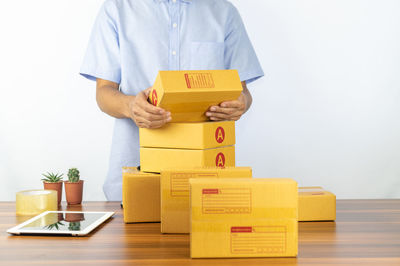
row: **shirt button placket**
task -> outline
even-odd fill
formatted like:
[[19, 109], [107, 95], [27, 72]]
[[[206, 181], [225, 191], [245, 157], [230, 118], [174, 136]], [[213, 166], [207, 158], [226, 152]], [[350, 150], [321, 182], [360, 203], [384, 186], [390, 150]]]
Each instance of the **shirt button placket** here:
[[179, 70], [179, 29], [178, 24], [179, 26], [180, 5], [179, 1], [175, 0], [170, 0], [170, 9], [169, 7], [170, 13], [170, 65], [169, 63], [170, 70]]

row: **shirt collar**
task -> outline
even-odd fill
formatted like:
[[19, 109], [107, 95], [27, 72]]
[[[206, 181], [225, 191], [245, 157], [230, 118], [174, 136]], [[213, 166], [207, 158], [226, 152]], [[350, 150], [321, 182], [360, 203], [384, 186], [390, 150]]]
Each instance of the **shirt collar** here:
[[[193, 0], [180, 0], [181, 1], [185, 3], [192, 3]], [[153, 0], [158, 3], [164, 2], [167, 2], [169, 0]], [[176, 0], [178, 1], [180, 1], [178, 0]]]

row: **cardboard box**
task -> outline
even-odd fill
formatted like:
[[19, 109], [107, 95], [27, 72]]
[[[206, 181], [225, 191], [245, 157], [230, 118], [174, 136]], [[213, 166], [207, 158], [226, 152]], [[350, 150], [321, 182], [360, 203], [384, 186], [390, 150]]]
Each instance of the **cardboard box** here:
[[235, 121], [222, 121], [220, 122], [185, 123], [169, 123], [158, 129], [139, 128], [140, 143], [140, 147], [176, 148], [183, 149], [206, 149], [226, 146], [235, 145]]
[[160, 175], [156, 174], [146, 173], [138, 171], [136, 167], [124, 167], [123, 170], [123, 189], [122, 187], [124, 223], [145, 222], [160, 222]]
[[159, 173], [163, 170], [168, 169], [192, 168], [201, 167], [231, 167], [235, 166], [235, 146], [227, 146], [218, 148], [201, 150], [183, 149], [152, 148], [140, 148], [140, 160], [141, 170], [145, 172], [154, 172]]
[[171, 112], [172, 122], [198, 122], [210, 120], [204, 115], [210, 106], [217, 105], [224, 101], [229, 101], [236, 100], [240, 95], [243, 89], [237, 70], [210, 70], [202, 71], [159, 71], [158, 75], [149, 95], [149, 101], [153, 104]]
[[299, 221], [334, 221], [336, 218], [336, 196], [332, 193], [323, 189], [322, 187], [299, 187]]
[[166, 170], [161, 172], [161, 233], [190, 233], [190, 212], [189, 189], [189, 178], [252, 178], [252, 171], [251, 167], [228, 167], [223, 169], [219, 168], [194, 169], [178, 170]]
[[190, 184], [191, 206], [191, 224], [190, 249], [192, 258], [242, 257], [295, 257], [298, 252], [298, 194], [296, 181], [286, 178], [221, 179], [203, 178], [189, 180]]

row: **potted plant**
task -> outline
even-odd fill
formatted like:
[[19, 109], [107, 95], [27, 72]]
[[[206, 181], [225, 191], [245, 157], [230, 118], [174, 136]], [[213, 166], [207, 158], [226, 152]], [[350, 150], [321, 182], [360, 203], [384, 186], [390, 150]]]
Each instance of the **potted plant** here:
[[47, 172], [47, 174], [42, 174], [45, 178], [42, 179], [44, 187], [44, 189], [49, 190], [57, 190], [58, 204], [60, 207], [62, 196], [62, 183], [63, 185], [62, 178], [63, 174], [56, 174]]
[[82, 200], [83, 188], [83, 180], [80, 180], [80, 174], [78, 169], [76, 168], [70, 168], [68, 172], [68, 181], [64, 181], [65, 185], [66, 198], [68, 205], [74, 205], [81, 204]]
[[51, 230], [56, 229], [54, 230], [59, 230], [59, 225], [60, 227], [65, 225], [60, 221], [57, 222], [52, 224], [50, 224], [45, 226], [44, 229]]
[[85, 220], [84, 213], [74, 212], [67, 212], [65, 217], [65, 221], [70, 222], [79, 222]]

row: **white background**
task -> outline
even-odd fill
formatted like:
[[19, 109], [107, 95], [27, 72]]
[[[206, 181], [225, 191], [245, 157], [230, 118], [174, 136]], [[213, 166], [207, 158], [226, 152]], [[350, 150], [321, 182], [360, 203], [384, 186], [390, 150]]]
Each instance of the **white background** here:
[[[239, 8], [267, 77], [250, 85], [254, 100], [252, 108], [237, 125], [237, 165], [254, 167], [254, 177], [293, 177], [302, 185], [321, 185], [337, 194], [338, 198], [400, 198], [400, 2], [396, 0], [341, 0], [329, 1], [313, 0], [305, 1], [273, 0], [236, 0], [232, 2]], [[96, 105], [94, 84], [77, 75], [93, 23], [102, 0], [22, 0], [0, 2], [0, 75], [1, 79], [0, 110], [0, 200], [14, 200], [17, 190], [41, 188], [41, 173], [48, 171], [60, 171], [66, 173], [69, 167], [78, 167], [85, 182], [84, 200], [103, 200], [102, 186], [107, 170], [113, 119], [100, 112]]]

